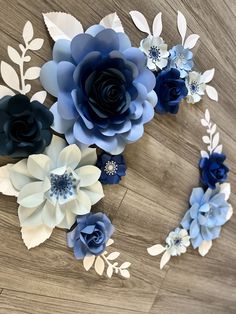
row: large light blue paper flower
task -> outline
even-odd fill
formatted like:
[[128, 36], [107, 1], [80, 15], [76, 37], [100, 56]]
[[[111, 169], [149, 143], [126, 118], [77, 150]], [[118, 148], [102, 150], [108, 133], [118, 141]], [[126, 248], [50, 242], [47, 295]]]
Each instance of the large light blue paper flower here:
[[203, 241], [210, 241], [219, 237], [221, 230], [221, 226], [225, 224], [229, 218], [228, 217], [231, 206], [227, 201], [230, 194], [225, 192], [228, 188], [229, 184], [223, 184], [218, 186], [215, 190], [208, 188], [204, 194], [203, 188], [194, 188], [190, 197], [190, 203], [191, 207], [186, 213], [184, 217], [181, 222], [181, 225], [187, 230], [189, 230], [190, 239], [194, 249], [200, 246]]
[[188, 73], [193, 67], [193, 63], [192, 59], [193, 55], [191, 51], [187, 48], [184, 48], [181, 44], [174, 46], [170, 51], [168, 68], [177, 68], [180, 72], [180, 76], [181, 78], [185, 78], [186, 77]]
[[146, 56], [137, 48], [131, 47], [130, 41], [126, 34], [116, 32], [111, 29], [106, 29], [100, 25], [96, 25], [89, 28], [84, 34], [80, 34], [73, 38], [71, 42], [67, 40], [58, 40], [55, 44], [53, 50], [53, 60], [46, 63], [41, 69], [41, 80], [44, 87], [47, 91], [58, 98], [57, 103], [52, 106], [51, 110], [54, 115], [54, 131], [64, 134], [68, 143], [91, 145], [95, 144], [104, 150], [114, 155], [121, 153], [127, 143], [131, 143], [139, 139], [143, 134], [143, 125], [152, 119], [154, 112], [153, 108], [157, 101], [156, 95], [153, 89], [155, 85], [155, 78], [153, 74], [146, 66]]

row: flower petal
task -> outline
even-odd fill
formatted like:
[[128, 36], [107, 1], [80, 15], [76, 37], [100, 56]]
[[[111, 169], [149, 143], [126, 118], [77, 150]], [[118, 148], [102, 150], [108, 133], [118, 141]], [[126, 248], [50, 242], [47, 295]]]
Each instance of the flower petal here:
[[200, 231], [198, 223], [196, 219], [194, 219], [191, 224], [190, 227], [190, 237], [192, 238], [196, 238]]
[[79, 189], [77, 198], [78, 206], [77, 208], [74, 208], [73, 212], [77, 215], [84, 215], [90, 212], [91, 208], [91, 202], [89, 197], [84, 191], [80, 190]]
[[94, 166], [91, 166], [87, 165], [89, 166], [84, 166], [79, 168], [75, 170], [76, 174], [79, 176], [80, 182], [80, 187], [84, 187], [92, 185], [97, 182], [101, 174], [101, 170], [98, 168]]
[[65, 216], [65, 214], [61, 209], [58, 203], [57, 202], [55, 206], [49, 201], [46, 201], [46, 202], [42, 210], [42, 219], [43, 223], [49, 227], [53, 228], [59, 224], [61, 223]]
[[31, 176], [37, 178], [35, 179], [44, 180], [47, 174], [50, 170], [52, 166], [52, 162], [50, 158], [46, 155], [42, 154], [33, 154], [35, 155], [30, 155], [27, 161], [27, 168]]
[[42, 66], [40, 74], [40, 80], [45, 90], [46, 90], [52, 95], [56, 97], [57, 97], [59, 89], [58, 87], [57, 80], [57, 63], [54, 61], [49, 61]]
[[40, 226], [32, 227], [23, 227], [21, 228], [22, 238], [27, 248], [30, 249], [39, 245], [44, 242], [51, 236], [53, 229], [54, 228], [49, 228], [48, 226], [44, 225], [38, 225]]
[[81, 159], [79, 163], [79, 167], [81, 167], [87, 165], [95, 165], [97, 160], [96, 148], [88, 148], [90, 147], [81, 150]]
[[54, 103], [50, 109], [50, 110], [53, 114], [54, 118], [54, 121], [51, 127], [52, 127], [52, 129], [59, 133], [64, 134], [70, 129], [73, 127], [75, 120], [69, 120], [63, 119], [59, 113], [58, 112], [58, 106], [57, 102], [55, 103]]
[[27, 227], [37, 226], [43, 223], [42, 218], [42, 212], [43, 204], [40, 205], [40, 206], [32, 208], [28, 208], [21, 206], [18, 207], [18, 215], [20, 223], [20, 226], [29, 226]]
[[56, 136], [54, 135], [52, 139], [51, 143], [45, 150], [45, 154], [48, 155], [53, 162], [56, 168], [58, 157], [58, 156], [62, 150], [66, 147], [66, 143], [65, 140], [58, 136]]
[[96, 183], [85, 188], [81, 188], [81, 191], [85, 192], [88, 196], [90, 200], [92, 205], [96, 204], [100, 199], [104, 197], [103, 188], [102, 189], [102, 184], [98, 181]]
[[198, 251], [201, 256], [205, 256], [209, 251], [212, 245], [212, 241], [211, 240], [209, 241], [203, 240], [198, 249]]
[[34, 181], [35, 180], [29, 173], [27, 167], [27, 159], [24, 159], [18, 162], [9, 169], [9, 173], [10, 179], [14, 187], [18, 190], [20, 190], [27, 184]]
[[204, 190], [201, 188], [194, 188], [192, 191], [190, 198], [190, 203], [192, 206], [195, 202], [196, 203], [200, 204], [201, 202], [201, 200], [204, 194]]
[[57, 167], [65, 167], [63, 166], [69, 167], [73, 170], [76, 168], [80, 161], [81, 157], [81, 152], [78, 146], [74, 144], [73, 144], [66, 147], [60, 152], [57, 163]]

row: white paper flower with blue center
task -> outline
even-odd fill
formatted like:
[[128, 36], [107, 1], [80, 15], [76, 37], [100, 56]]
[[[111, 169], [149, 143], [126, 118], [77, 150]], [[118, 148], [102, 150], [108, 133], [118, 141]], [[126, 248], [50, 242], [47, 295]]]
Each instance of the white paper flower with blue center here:
[[150, 35], [149, 36], [141, 41], [140, 45], [140, 49], [144, 52], [147, 57], [147, 67], [151, 70], [156, 70], [161, 69], [167, 66], [169, 53], [167, 50], [167, 45], [161, 37], [157, 37]]
[[67, 146], [65, 141], [59, 137], [54, 136], [52, 141], [43, 154], [30, 155], [28, 159], [21, 160], [10, 168], [10, 179], [15, 189], [19, 192], [17, 201], [19, 205], [18, 212], [23, 238], [27, 246], [31, 247], [36, 245], [28, 245], [28, 235], [34, 236], [34, 230], [38, 230], [41, 226], [48, 232], [55, 227], [65, 228], [69, 229], [73, 224], [77, 215], [83, 215], [89, 213], [92, 205], [96, 203], [104, 196], [102, 186], [98, 180], [101, 173], [100, 169], [94, 166], [97, 158], [96, 149], [91, 148], [81, 149], [75, 144]]
[[187, 102], [190, 103], [195, 103], [199, 102], [204, 94], [205, 94], [206, 86], [205, 82], [203, 81], [201, 73], [195, 72], [197, 71], [191, 71], [193, 72], [189, 72], [188, 76], [185, 81], [187, 89], [188, 89]]

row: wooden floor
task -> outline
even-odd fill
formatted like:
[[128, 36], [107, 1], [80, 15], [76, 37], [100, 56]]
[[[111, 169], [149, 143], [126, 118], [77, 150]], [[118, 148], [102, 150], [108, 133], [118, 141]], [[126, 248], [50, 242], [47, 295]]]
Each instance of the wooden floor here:
[[[193, 187], [199, 186], [199, 178], [198, 169], [199, 151], [202, 147], [201, 137], [204, 131], [199, 122], [205, 109], [209, 108], [214, 122], [219, 126], [221, 138], [231, 171], [229, 179], [232, 185], [232, 205], [236, 207], [236, 74], [236, 16], [236, 0], [230, 0], [90, 0], [60, 0], [56, 1], [42, 0], [37, 1], [27, 0], [0, 0], [0, 59], [7, 61], [7, 44], [17, 47], [20, 41], [22, 29], [28, 19], [32, 21], [37, 36], [45, 39], [45, 44], [42, 50], [35, 53], [33, 59], [34, 65], [40, 65], [50, 58], [52, 45], [52, 41], [48, 36], [43, 23], [41, 12], [54, 11], [65, 11], [73, 14], [87, 27], [99, 21], [106, 14], [117, 11], [127, 32], [136, 46], [143, 35], [137, 31], [128, 15], [129, 10], [140, 10], [151, 21], [158, 12], [162, 10], [164, 29], [162, 35], [169, 46], [179, 42], [176, 26], [176, 13], [179, 9], [186, 16], [190, 32], [201, 35], [201, 43], [195, 50], [196, 54], [195, 61], [197, 68], [201, 71], [215, 67], [216, 72], [213, 84], [219, 92], [219, 103], [211, 102], [206, 96], [199, 105], [189, 105], [184, 103], [176, 116], [156, 116], [146, 127], [144, 137], [138, 142], [127, 147], [125, 154], [128, 166], [127, 175], [120, 185], [105, 187], [106, 197], [95, 207], [108, 213], [116, 227], [115, 239], [116, 247], [121, 251], [123, 259], [132, 262], [131, 279], [127, 281], [115, 276], [112, 280], [98, 277], [93, 271], [86, 273], [80, 263], [74, 259], [71, 251], [66, 246], [64, 230], [56, 230], [50, 240], [41, 246], [29, 252], [22, 243], [17, 215], [17, 206], [14, 198], [0, 195], [0, 314], [14, 313], [51, 314], [77, 313], [92, 314], [117, 313], [121, 314], [144, 313], [156, 314], [189, 313], [219, 314], [236, 313], [236, 216], [224, 227], [221, 238], [216, 240], [212, 249], [207, 257], [201, 258], [196, 251], [189, 249], [187, 253], [179, 258], [173, 258], [165, 270], [159, 271], [159, 257], [151, 257], [146, 252], [146, 247], [164, 240], [169, 231], [177, 225], [187, 208], [189, 195]], [[0, 165], [4, 165], [8, 160], [1, 157]], [[52, 104], [52, 99], [48, 98], [48, 105]]]

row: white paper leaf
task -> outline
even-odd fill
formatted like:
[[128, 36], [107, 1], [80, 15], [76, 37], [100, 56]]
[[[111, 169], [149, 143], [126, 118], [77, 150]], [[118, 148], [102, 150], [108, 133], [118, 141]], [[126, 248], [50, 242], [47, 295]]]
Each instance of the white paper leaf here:
[[36, 92], [32, 97], [30, 101], [32, 102], [33, 101], [38, 101], [43, 104], [45, 100], [47, 95], [46, 91], [38, 91], [40, 92]]
[[206, 85], [206, 92], [209, 98], [215, 101], [218, 101], [218, 93], [215, 88], [209, 85]]
[[209, 158], [209, 155], [206, 151], [202, 150], [201, 151], [201, 157], [204, 158]]
[[137, 11], [130, 11], [129, 14], [130, 14], [133, 21], [136, 27], [141, 31], [148, 34], [151, 34], [149, 26], [147, 21], [145, 17], [141, 12]]
[[210, 144], [210, 138], [207, 136], [203, 136], [202, 139], [204, 143], [209, 144]]
[[31, 22], [29, 21], [27, 21], [24, 27], [23, 32], [23, 38], [26, 45], [32, 40], [33, 36], [34, 32], [33, 34], [33, 27]]
[[186, 39], [184, 45], [185, 50], [186, 48], [191, 49], [195, 46], [197, 42], [200, 37], [200, 36], [196, 34], [193, 34], [189, 35]]
[[185, 16], [179, 11], [178, 10], [177, 21], [178, 30], [181, 36], [182, 40], [182, 45], [184, 42], [184, 41], [187, 29], [187, 25]]
[[129, 262], [125, 262], [121, 264], [120, 269], [125, 269], [130, 267], [131, 265], [131, 263]]
[[108, 278], [111, 278], [113, 274], [113, 268], [110, 264], [107, 269], [107, 274]]
[[41, 71], [40, 67], [30, 67], [32, 68], [28, 68], [26, 71], [24, 76], [26, 80], [32, 80], [37, 79], [40, 75], [40, 69]]
[[85, 256], [85, 258], [83, 260], [83, 265], [86, 271], [88, 271], [92, 266], [95, 260], [95, 256], [93, 255], [91, 256]]
[[209, 126], [208, 125], [208, 122], [204, 119], [201, 119], [201, 124], [205, 127]]
[[51, 12], [43, 14], [44, 21], [46, 25], [50, 35], [55, 42], [59, 39], [66, 39], [70, 40], [74, 38], [77, 34], [83, 33], [83, 29], [82, 25], [76, 18], [69, 14], [60, 12]]
[[107, 257], [108, 260], [114, 260], [119, 257], [120, 253], [118, 252], [114, 252], [110, 253]]
[[227, 221], [230, 220], [233, 214], [233, 209], [231, 205], [230, 205], [227, 215], [226, 214], [226, 219]]
[[8, 54], [10, 58], [14, 63], [19, 65], [20, 64], [22, 63], [21, 57], [17, 50], [14, 48], [10, 46], [9, 45], [7, 49], [8, 53]]
[[15, 94], [12, 90], [7, 87], [3, 85], [0, 85], [0, 98], [1, 98], [8, 95], [11, 96], [15, 95]]
[[23, 61], [25, 62], [29, 62], [31, 59], [31, 57], [29, 56], [25, 56]]
[[212, 241], [209, 241], [203, 240], [200, 246], [199, 245], [198, 251], [201, 256], [205, 256], [209, 251], [212, 245]]
[[28, 49], [36, 51], [37, 50], [41, 49], [43, 45], [44, 41], [44, 40], [40, 38], [35, 38], [37, 39], [32, 40], [29, 45], [28, 48]]
[[171, 257], [171, 256], [167, 250], [163, 255], [160, 262], [160, 269], [164, 269], [162, 268], [167, 264]]
[[209, 83], [213, 78], [215, 73], [215, 69], [213, 67], [212, 69], [205, 71], [201, 76], [201, 82], [205, 83]]
[[212, 144], [213, 149], [216, 148], [219, 143], [219, 132], [218, 132], [214, 135], [213, 139]]
[[218, 145], [214, 150], [215, 153], [217, 153], [221, 154], [222, 153], [223, 145], [221, 144], [222, 145]]
[[224, 184], [220, 184], [220, 193], [224, 193], [225, 195], [225, 200], [226, 202], [229, 198], [231, 193], [231, 187], [230, 183], [222, 183]]
[[110, 238], [107, 242], [106, 245], [107, 247], [113, 244], [114, 242], [114, 240]]
[[162, 31], [162, 14], [160, 11], [155, 17], [153, 23], [153, 36], [158, 37], [159, 37]]
[[153, 245], [153, 246], [148, 248], [147, 250], [150, 255], [153, 256], [159, 255], [159, 254], [163, 253], [166, 249], [165, 247], [159, 244], [155, 244], [157, 245]]
[[116, 31], [117, 32], [124, 32], [124, 30], [121, 21], [116, 12], [114, 13], [112, 13], [106, 16], [100, 21], [100, 25], [104, 26], [106, 28], [110, 28]]
[[10, 180], [9, 173], [9, 169], [14, 165], [12, 164], [7, 164], [7, 165], [0, 167], [0, 192], [5, 195], [14, 196], [16, 196], [17, 197], [19, 193], [13, 186]]
[[120, 269], [120, 273], [122, 277], [127, 278], [127, 279], [130, 278], [130, 274], [128, 270], [126, 269]]
[[211, 132], [210, 130], [211, 134], [214, 134], [216, 130], [217, 127], [216, 124], [213, 124], [212, 128], [211, 126]]
[[205, 114], [205, 119], [209, 124], [210, 120], [210, 113], [208, 109], [206, 109]]
[[21, 228], [22, 238], [27, 248], [30, 249], [39, 245], [44, 242], [51, 236], [53, 229], [45, 225], [39, 225], [41, 226], [27, 227], [23, 227]]
[[19, 80], [19, 78], [16, 72], [12, 66], [11, 66], [7, 63], [3, 61], [1, 63], [1, 74], [4, 81], [9, 87], [17, 91], [20, 91]]
[[96, 259], [94, 267], [96, 272], [101, 276], [103, 274], [105, 266], [105, 264], [103, 260], [99, 255]]

